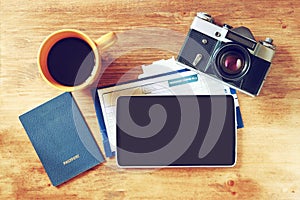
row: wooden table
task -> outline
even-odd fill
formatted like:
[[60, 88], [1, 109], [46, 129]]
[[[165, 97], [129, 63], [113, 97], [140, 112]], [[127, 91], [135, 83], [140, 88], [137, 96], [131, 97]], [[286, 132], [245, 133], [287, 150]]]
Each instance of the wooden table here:
[[[283, 1], [263, 1], [254, 0], [229, 2], [218, 0], [209, 2], [188, 0], [184, 1], [175, 0], [159, 1], [117, 0], [113, 1], [95, 0], [83, 0], [60, 1], [53, 0], [37, 1], [15, 1], [1, 0], [0, 9], [1, 13], [0, 80], [0, 198], [41, 199], [59, 198], [70, 199], [186, 199], [300, 199], [300, 193], [300, 98], [299, 82], [300, 70], [300, 33], [299, 12], [300, 2], [291, 0]], [[157, 30], [167, 30], [179, 37], [185, 36], [197, 11], [205, 11], [214, 16], [217, 22], [230, 24], [235, 27], [246, 26], [252, 30], [257, 39], [261, 40], [267, 36], [273, 38], [277, 46], [277, 50], [270, 73], [259, 97], [254, 98], [238, 93], [245, 128], [238, 130], [238, 155], [236, 167], [230, 168], [192, 168], [148, 170], [130, 170], [118, 169], [115, 165], [115, 159], [108, 159], [106, 163], [97, 166], [57, 188], [52, 186], [27, 136], [18, 119], [19, 115], [62, 93], [46, 84], [39, 74], [36, 62], [38, 47], [48, 34], [63, 28], [72, 28], [81, 30], [95, 39], [109, 31], [115, 31], [119, 34], [137, 30], [148, 30], [149, 26]], [[143, 46], [140, 41], [132, 45], [138, 47], [116, 59], [106, 70], [100, 81], [100, 85], [116, 83], [126, 73], [125, 79], [134, 79], [141, 71], [137, 66], [161, 59], [167, 59], [176, 55], [183, 41], [176, 41], [172, 37], [155, 43], [157, 48], [149, 42]], [[90, 95], [88, 90], [75, 92], [76, 98], [93, 133], [102, 150], [101, 137]], [[103, 54], [104, 63], [109, 63], [115, 52], [112, 49]], [[153, 38], [158, 39], [158, 34]]]

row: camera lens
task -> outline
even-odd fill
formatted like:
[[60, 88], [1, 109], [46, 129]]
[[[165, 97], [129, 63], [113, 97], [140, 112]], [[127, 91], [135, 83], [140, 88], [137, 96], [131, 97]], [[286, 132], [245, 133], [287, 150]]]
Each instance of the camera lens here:
[[237, 44], [234, 44], [230, 43], [232, 44], [227, 44], [222, 47], [216, 52], [215, 61], [217, 71], [219, 75], [223, 78], [231, 80], [234, 80], [242, 78], [247, 72], [249, 68], [250, 64], [250, 60], [249, 52], [243, 47]]
[[244, 57], [240, 54], [236, 52], [228, 52], [224, 54], [221, 59], [221, 65], [224, 71], [230, 74], [235, 74], [239, 72], [243, 67], [245, 63], [244, 61]]

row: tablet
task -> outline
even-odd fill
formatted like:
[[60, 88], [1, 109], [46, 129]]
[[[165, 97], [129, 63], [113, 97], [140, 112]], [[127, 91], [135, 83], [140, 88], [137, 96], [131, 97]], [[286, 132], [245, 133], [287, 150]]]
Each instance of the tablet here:
[[117, 99], [116, 136], [116, 158], [118, 166], [126, 168], [173, 167], [227, 167], [234, 166], [236, 162], [236, 127], [234, 97], [230, 95], [190, 95], [168, 96], [122, 96]]

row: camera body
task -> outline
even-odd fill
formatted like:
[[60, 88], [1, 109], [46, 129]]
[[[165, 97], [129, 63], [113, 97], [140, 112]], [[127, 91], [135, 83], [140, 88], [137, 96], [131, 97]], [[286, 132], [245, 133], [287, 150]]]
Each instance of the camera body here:
[[275, 53], [275, 47], [272, 43], [272, 39], [268, 38], [264, 41], [257, 42], [249, 29], [245, 27], [232, 28], [232, 27], [226, 24], [222, 26], [215, 24], [213, 18], [209, 15], [205, 13], [198, 13], [193, 22], [184, 44], [178, 56], [177, 60], [182, 63], [191, 67], [224, 83], [249, 95], [254, 96], [258, 95], [269, 71], [272, 59]]

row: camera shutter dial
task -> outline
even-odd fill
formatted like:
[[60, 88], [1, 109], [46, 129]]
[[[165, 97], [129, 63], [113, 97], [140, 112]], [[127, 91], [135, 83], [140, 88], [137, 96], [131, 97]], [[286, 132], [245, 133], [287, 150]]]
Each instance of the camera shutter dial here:
[[234, 28], [233, 27], [227, 24], [223, 24], [223, 28], [230, 29]]
[[272, 38], [268, 38], [268, 37], [263, 41], [261, 41], [261, 44], [265, 46], [274, 50], [275, 50], [276, 46], [275, 48], [275, 45], [273, 45], [273, 39]]
[[198, 14], [197, 12], [197, 17], [198, 17], [209, 22], [213, 23], [214, 19], [213, 21], [213, 17], [212, 17], [208, 14], [203, 12], [199, 12]]

